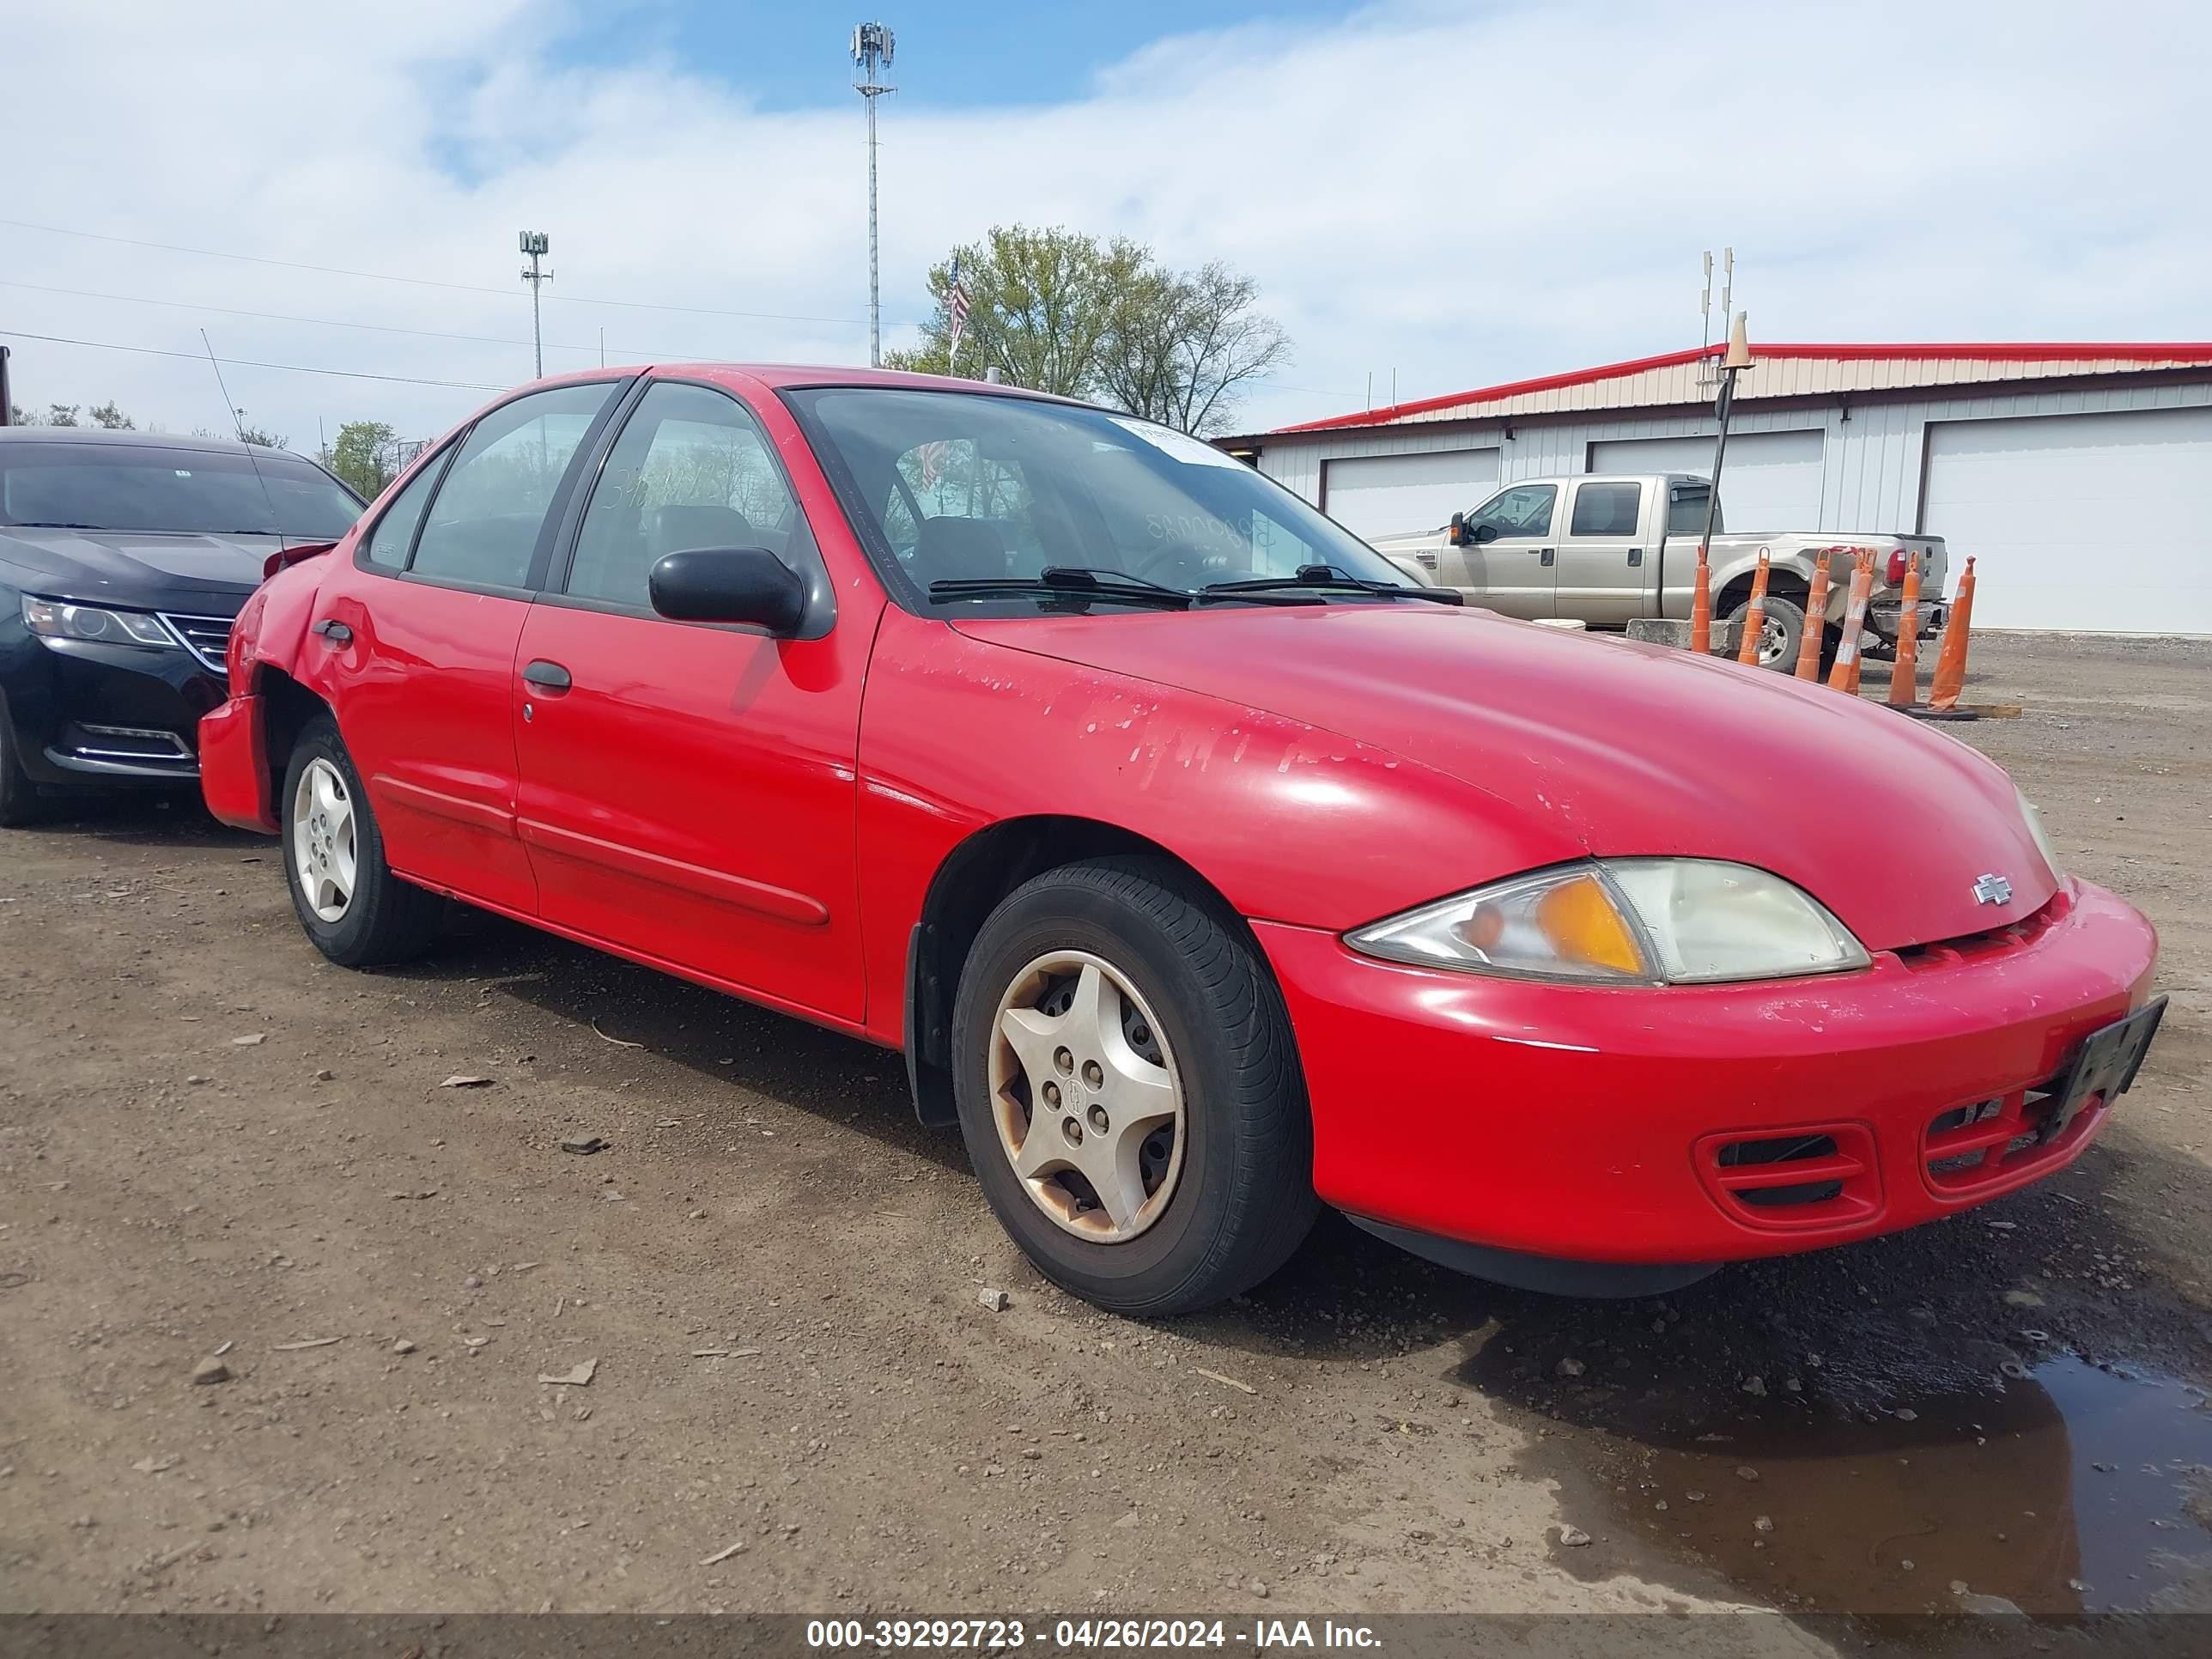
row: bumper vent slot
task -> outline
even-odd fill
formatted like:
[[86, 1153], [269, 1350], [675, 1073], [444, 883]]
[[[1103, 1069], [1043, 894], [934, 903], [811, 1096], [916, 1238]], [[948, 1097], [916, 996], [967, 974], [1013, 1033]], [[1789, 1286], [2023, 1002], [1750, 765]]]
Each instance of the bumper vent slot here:
[[1964, 1198], [2002, 1189], [2027, 1180], [2044, 1165], [2068, 1156], [2094, 1127], [2104, 1114], [2104, 1103], [2098, 1100], [2079, 1111], [2057, 1137], [2045, 1139], [2045, 1124], [2059, 1103], [2054, 1090], [2037, 1085], [1949, 1109], [1934, 1118], [1928, 1126], [1923, 1150], [1927, 1182], [1934, 1192], [1947, 1198]]
[[1779, 1134], [1726, 1133], [1705, 1137], [1697, 1146], [1697, 1160], [1701, 1178], [1716, 1201], [1738, 1222], [1765, 1230], [1825, 1226], [1864, 1219], [1881, 1211], [1881, 1197], [1872, 1133], [1861, 1124], [1806, 1126]]

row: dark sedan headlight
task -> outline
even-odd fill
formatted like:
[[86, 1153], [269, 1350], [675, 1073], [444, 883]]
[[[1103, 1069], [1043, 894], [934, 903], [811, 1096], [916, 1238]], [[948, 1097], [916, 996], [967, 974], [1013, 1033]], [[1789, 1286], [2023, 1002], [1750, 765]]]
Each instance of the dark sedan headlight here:
[[1508, 879], [1403, 913], [1347, 934], [1346, 943], [1364, 954], [1412, 964], [1594, 985], [1715, 983], [1836, 972], [1869, 966], [1869, 954], [1843, 924], [1809, 895], [1772, 873], [1735, 862], [1689, 859], [1621, 859], [1576, 863]]
[[152, 614], [79, 605], [27, 596], [21, 602], [24, 623], [32, 633], [43, 638], [169, 649], [184, 648], [164, 624]]

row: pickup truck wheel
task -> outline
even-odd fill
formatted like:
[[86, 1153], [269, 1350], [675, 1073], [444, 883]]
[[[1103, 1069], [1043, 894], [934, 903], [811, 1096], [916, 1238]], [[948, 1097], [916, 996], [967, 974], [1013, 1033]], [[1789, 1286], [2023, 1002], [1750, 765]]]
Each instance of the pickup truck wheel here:
[[1248, 1289], [1273, 1272], [1302, 1241], [1319, 1208], [1310, 1186], [1310, 1127], [1288, 1020], [1273, 983], [1233, 921], [1164, 864], [1144, 859], [1111, 859], [1051, 870], [1016, 890], [990, 915], [967, 957], [954, 1010], [955, 1087], [963, 1140], [993, 1212], [1034, 1266], [1054, 1283], [1111, 1312], [1148, 1316], [1188, 1312]]
[[[1758, 665], [1787, 672], [1794, 672], [1806, 623], [1805, 613], [1799, 604], [1771, 593], [1764, 601], [1764, 623], [1759, 645]], [[1729, 613], [1729, 619], [1741, 622], [1748, 613], [1749, 602], [1747, 599]]]
[[381, 837], [361, 781], [331, 716], [310, 720], [295, 741], [283, 788], [283, 858], [295, 913], [306, 933], [326, 957], [345, 967], [362, 968], [400, 962], [421, 954], [435, 939], [441, 918], [442, 900], [394, 875], [385, 861]]

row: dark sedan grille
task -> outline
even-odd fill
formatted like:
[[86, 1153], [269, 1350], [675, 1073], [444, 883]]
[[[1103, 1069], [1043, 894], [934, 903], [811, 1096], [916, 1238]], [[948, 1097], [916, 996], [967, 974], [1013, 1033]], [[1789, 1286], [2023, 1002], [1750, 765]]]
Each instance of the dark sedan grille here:
[[204, 666], [220, 676], [226, 672], [226, 652], [233, 623], [231, 619], [165, 614], [162, 619]]

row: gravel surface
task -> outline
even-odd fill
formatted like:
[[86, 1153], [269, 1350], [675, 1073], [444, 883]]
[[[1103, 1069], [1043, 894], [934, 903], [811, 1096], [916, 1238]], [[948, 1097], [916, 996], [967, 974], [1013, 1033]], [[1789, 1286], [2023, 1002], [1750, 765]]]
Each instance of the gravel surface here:
[[[2014, 770], [2077, 872], [2127, 893], [2160, 924], [2172, 1011], [2143, 1077], [2102, 1142], [2067, 1176], [1945, 1225], [1812, 1258], [1730, 1271], [1664, 1303], [1561, 1304], [1454, 1278], [1329, 1220], [1276, 1281], [1209, 1316], [1153, 1327], [1099, 1316], [1038, 1280], [989, 1219], [951, 1135], [915, 1126], [897, 1058], [502, 922], [472, 919], [430, 963], [372, 975], [328, 967], [296, 929], [273, 844], [216, 829], [190, 809], [118, 809], [0, 840], [0, 1609], [925, 1610], [1476, 1610], [1692, 1608], [1712, 1600], [1849, 1607], [1865, 1586], [1801, 1561], [1786, 1582], [1762, 1575], [1790, 1544], [1792, 1494], [1777, 1486], [1756, 1555], [1648, 1523], [1656, 1481], [1753, 1378], [1806, 1416], [1801, 1462], [1896, 1453], [1823, 1441], [1826, 1423], [1912, 1414], [1967, 1437], [1958, 1398], [2068, 1353], [2186, 1385], [2212, 1375], [2212, 648], [2201, 642], [1978, 641], [1972, 697], [2026, 703], [2024, 718], [1950, 727]], [[2184, 1553], [2203, 1546], [2202, 1490], [2154, 1542]]]

